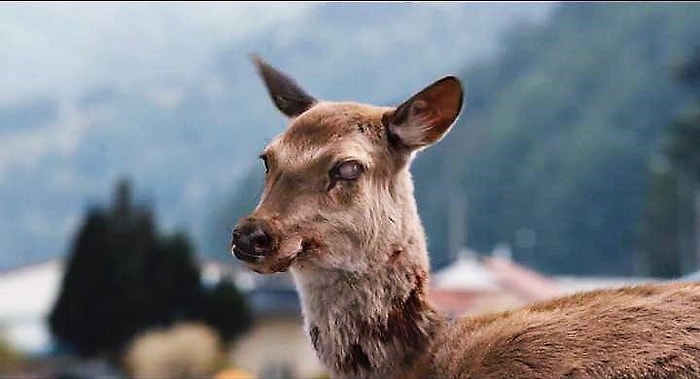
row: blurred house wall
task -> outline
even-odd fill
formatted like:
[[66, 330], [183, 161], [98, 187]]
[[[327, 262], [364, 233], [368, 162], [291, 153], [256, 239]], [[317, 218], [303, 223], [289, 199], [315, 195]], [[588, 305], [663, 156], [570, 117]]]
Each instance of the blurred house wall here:
[[301, 317], [292, 315], [283, 315], [275, 316], [271, 315], [257, 320], [252, 329], [238, 340], [230, 354], [230, 362], [234, 366], [256, 374], [260, 378], [267, 378], [275, 376], [275, 372], [289, 372], [293, 378], [312, 378], [321, 376], [326, 372], [316, 355], [303, 329]]

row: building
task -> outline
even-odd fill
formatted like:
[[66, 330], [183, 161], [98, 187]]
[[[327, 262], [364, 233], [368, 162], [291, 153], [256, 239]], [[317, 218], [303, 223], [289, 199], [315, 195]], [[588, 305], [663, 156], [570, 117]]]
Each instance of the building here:
[[23, 266], [0, 273], [0, 325], [6, 341], [20, 352], [30, 355], [41, 355], [50, 352], [52, 345], [51, 337], [46, 320], [58, 295], [63, 274], [64, 265], [61, 260], [56, 259]]
[[489, 257], [481, 257], [474, 251], [467, 249], [462, 249], [451, 264], [433, 274], [431, 281], [429, 296], [435, 306], [453, 317], [477, 314], [511, 308], [533, 301], [555, 296], [562, 293], [556, 283], [548, 278], [521, 266], [510, 260], [505, 253]]

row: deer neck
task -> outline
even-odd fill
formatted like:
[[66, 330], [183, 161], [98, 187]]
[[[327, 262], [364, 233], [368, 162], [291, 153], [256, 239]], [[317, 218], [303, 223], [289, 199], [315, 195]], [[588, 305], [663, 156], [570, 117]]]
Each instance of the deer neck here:
[[322, 269], [317, 267], [293, 267], [292, 271], [300, 296], [306, 331], [321, 361], [339, 377], [369, 378], [378, 377], [387, 378], [404, 376], [428, 351], [431, 343], [444, 321], [442, 317], [431, 307], [426, 298], [427, 268], [419, 264], [411, 265], [405, 261], [364, 272], [352, 272]]

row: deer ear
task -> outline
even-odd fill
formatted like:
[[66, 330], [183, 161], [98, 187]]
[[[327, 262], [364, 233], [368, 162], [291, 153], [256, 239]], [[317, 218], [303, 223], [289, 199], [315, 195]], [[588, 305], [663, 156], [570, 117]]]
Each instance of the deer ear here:
[[253, 54], [251, 57], [256, 67], [266, 86], [268, 93], [278, 109], [284, 114], [289, 117], [296, 117], [313, 106], [317, 102], [314, 98], [306, 93], [295, 81], [282, 72], [276, 69], [265, 62], [258, 56]]
[[461, 83], [456, 77], [448, 76], [433, 83], [409, 99], [393, 110], [385, 114], [383, 120], [392, 142], [413, 150], [428, 146], [437, 142], [448, 132], [461, 111], [463, 99], [463, 92]]

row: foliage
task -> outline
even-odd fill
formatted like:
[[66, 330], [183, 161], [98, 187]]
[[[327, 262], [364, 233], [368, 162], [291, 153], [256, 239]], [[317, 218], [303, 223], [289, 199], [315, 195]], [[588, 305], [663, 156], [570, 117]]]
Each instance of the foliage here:
[[698, 195], [697, 182], [700, 178], [700, 95], [700, 54], [699, 47], [676, 72], [675, 79], [696, 96], [695, 103], [670, 123], [665, 135], [665, 152], [670, 168], [662, 175], [652, 172], [651, 188], [647, 202], [647, 211], [640, 237], [641, 258], [648, 262], [648, 272], [654, 275], [673, 277], [697, 269], [700, 264], [696, 253], [697, 249]]
[[229, 282], [222, 281], [216, 285], [213, 289], [207, 290], [206, 294], [201, 305], [202, 320], [216, 329], [223, 341], [230, 342], [242, 332], [248, 329], [252, 325], [252, 320], [249, 312], [242, 312], [241, 310], [246, 308], [246, 304], [245, 299], [236, 286]]
[[[514, 246], [514, 258], [550, 273], [607, 274], [628, 274], [632, 272], [638, 222], [644, 211], [650, 159], [661, 150], [663, 128], [689, 100], [689, 96], [675, 85], [670, 74], [673, 66], [688, 55], [700, 30], [699, 7], [628, 6], [619, 4], [563, 4], [555, 12], [547, 25], [538, 29], [514, 31], [508, 36], [502, 57], [490, 65], [466, 72], [463, 76], [468, 94], [464, 115], [444, 144], [418, 158], [414, 169], [420, 210], [424, 218], [435, 263], [444, 263], [447, 235], [445, 189], [468, 200], [469, 245], [486, 252], [501, 240]], [[525, 232], [535, 236], [532, 244], [517, 237]]]
[[639, 271], [658, 277], [677, 277], [681, 272], [682, 261], [677, 253], [680, 249], [678, 235], [681, 217], [680, 199], [678, 195], [679, 183], [673, 172], [667, 171], [665, 172], [652, 172], [651, 176], [649, 198], [646, 207], [639, 239]]
[[[685, 115], [674, 121], [671, 125], [669, 133], [670, 137], [667, 148], [668, 154], [671, 159], [678, 168], [685, 171], [697, 179], [700, 179], [700, 112], [696, 111], [691, 115]], [[698, 104], [698, 110], [700, 110], [700, 104]]]
[[243, 300], [232, 296], [224, 297], [204, 290], [200, 282], [199, 268], [193, 258], [192, 248], [186, 234], [159, 235], [152, 213], [146, 206], [133, 205], [128, 182], [122, 181], [118, 184], [113, 204], [107, 208], [95, 207], [89, 210], [85, 220], [77, 235], [70, 253], [60, 293], [49, 318], [50, 328], [59, 341], [83, 356], [107, 354], [113, 357], [118, 355], [126, 344], [134, 335], [152, 327], [168, 325], [176, 321], [213, 318], [222, 328], [227, 340], [237, 332], [247, 327], [246, 323], [223, 325], [217, 317], [221, 312], [240, 313], [239, 318], [246, 319], [247, 309]]

